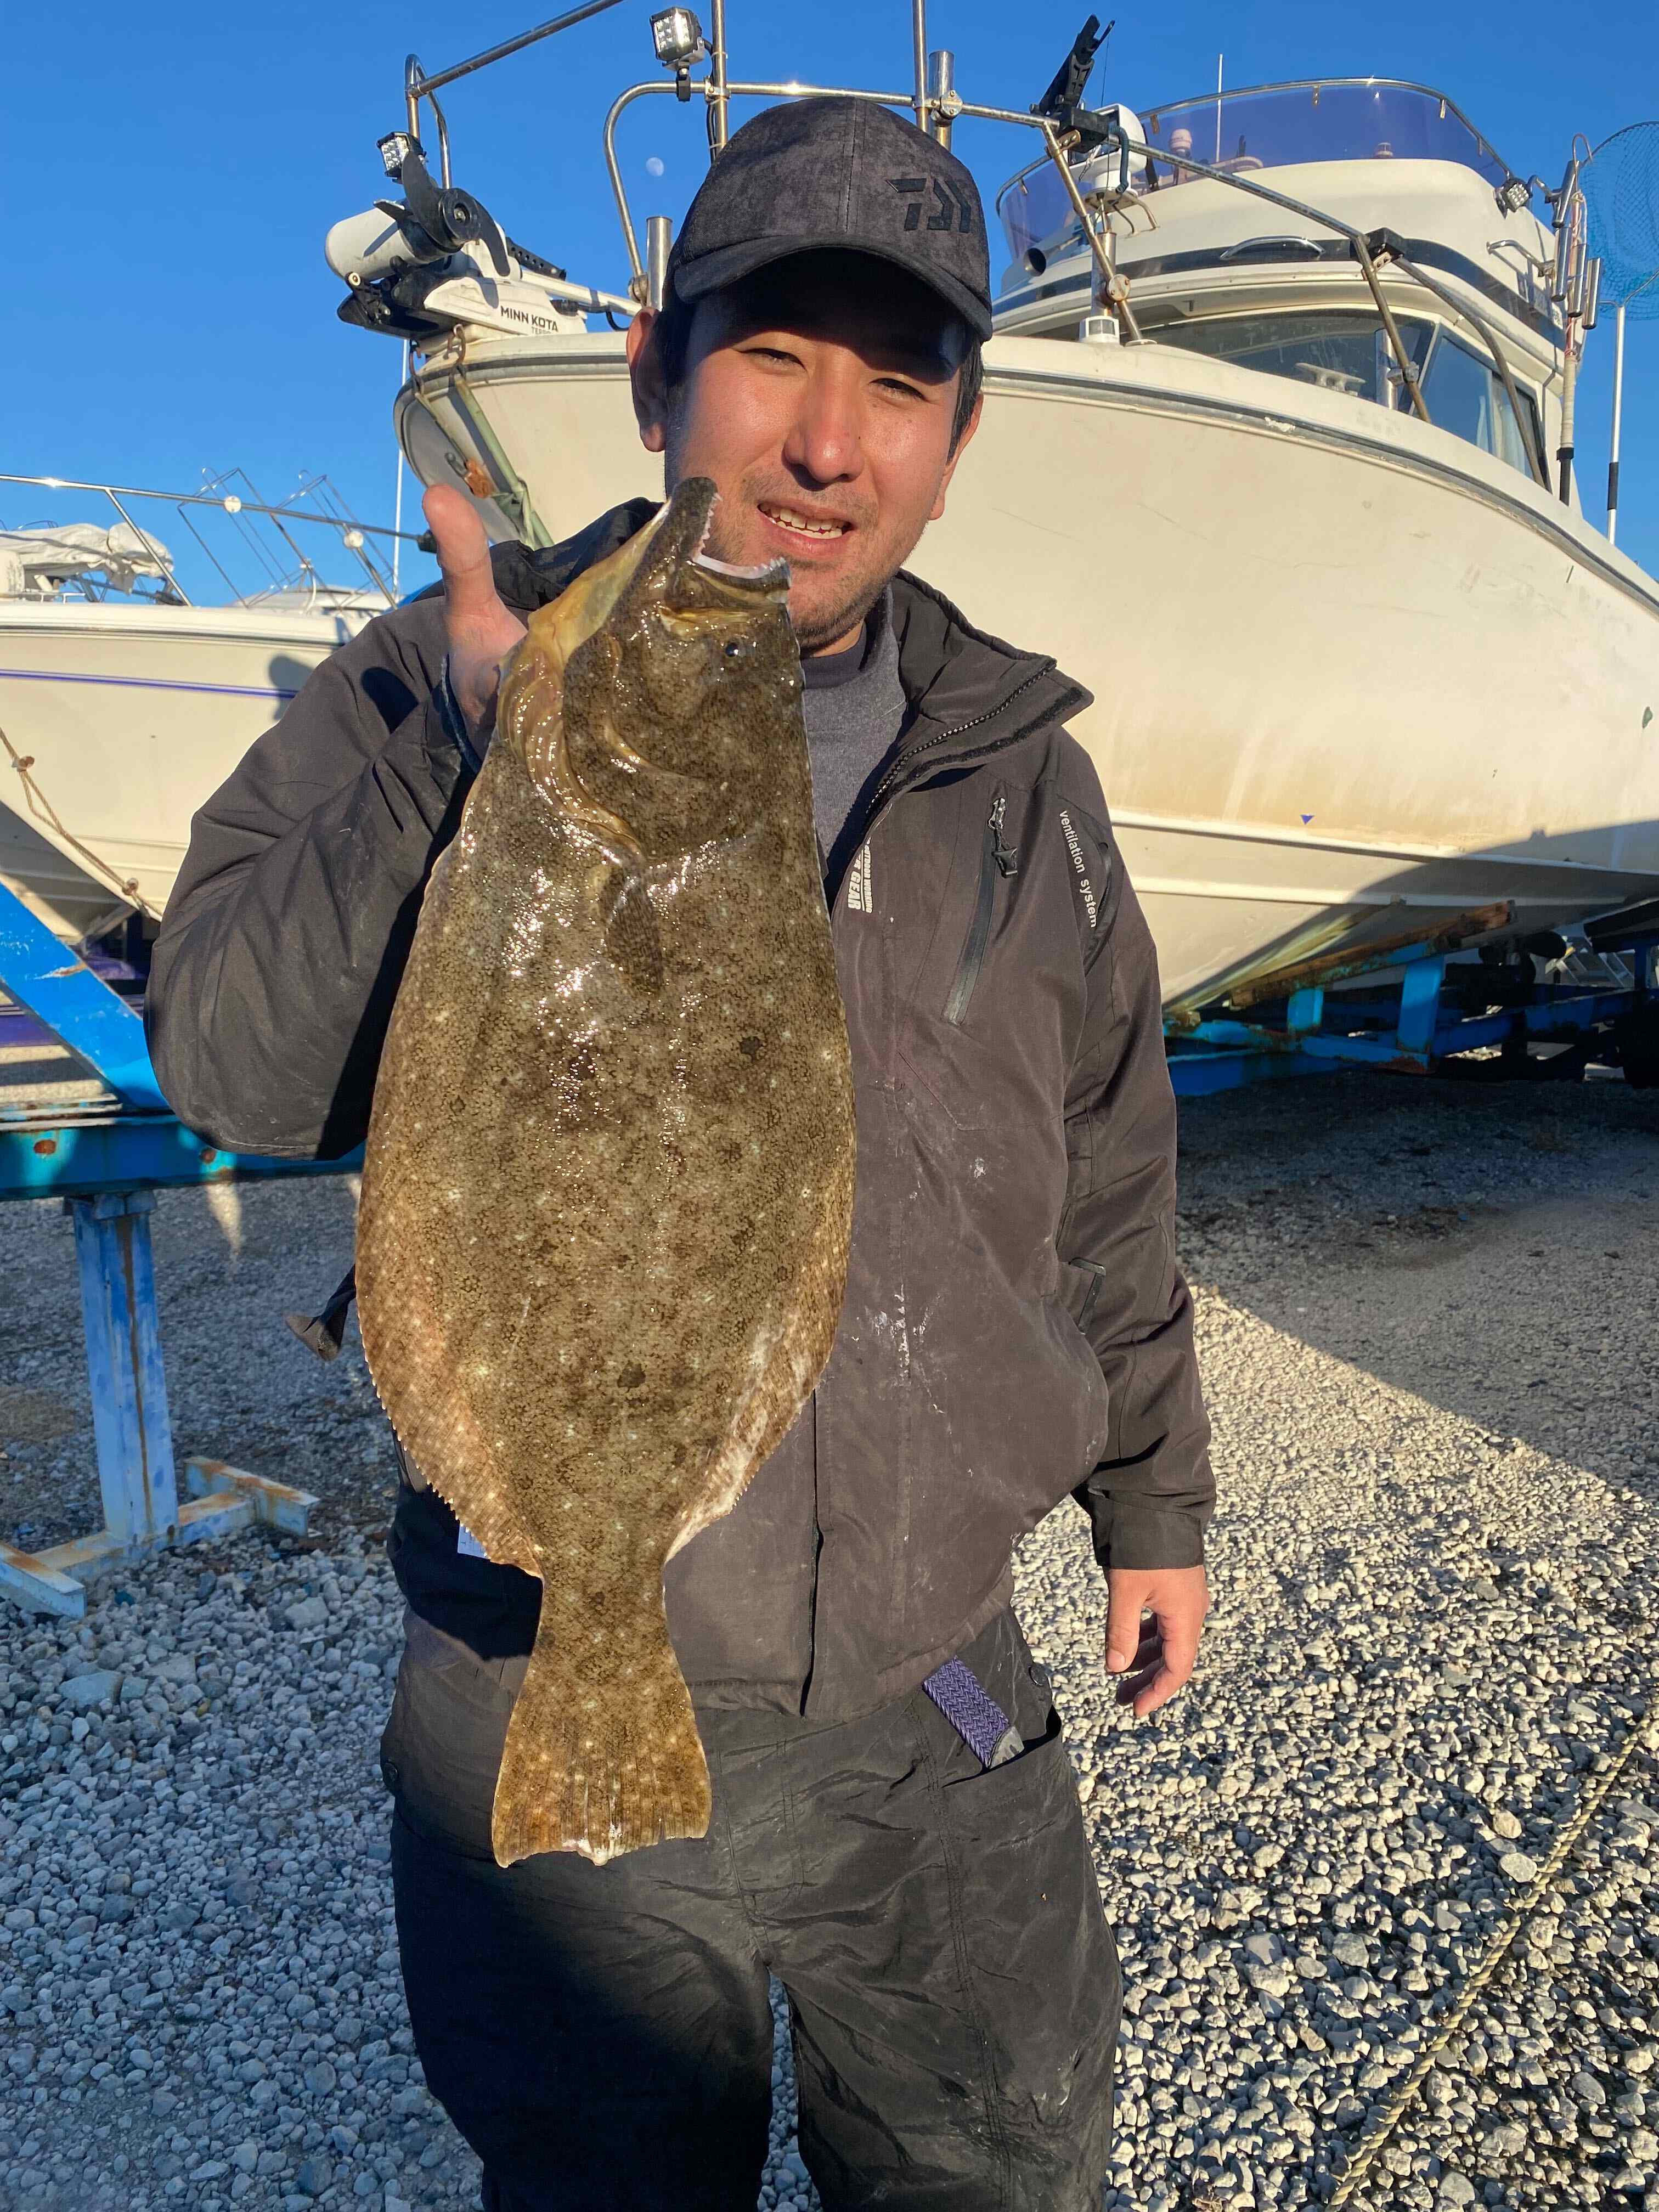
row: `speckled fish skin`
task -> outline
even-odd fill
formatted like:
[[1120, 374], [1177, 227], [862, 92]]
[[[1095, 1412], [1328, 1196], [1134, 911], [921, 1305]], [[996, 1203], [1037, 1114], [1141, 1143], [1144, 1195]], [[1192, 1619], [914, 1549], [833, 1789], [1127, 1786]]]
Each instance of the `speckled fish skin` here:
[[665, 1622], [661, 1573], [671, 1553], [732, 1506], [814, 1389], [830, 1352], [845, 1288], [855, 1150], [849, 1054], [813, 833], [799, 656], [786, 610], [787, 570], [744, 576], [697, 562], [715, 490], [696, 478], [681, 484], [660, 521], [534, 616], [504, 682], [495, 734], [453, 842], [434, 869], [381, 1060], [365, 1159], [356, 1258], [362, 1332], [374, 1383], [410, 1456], [489, 1553], [543, 1579], [539, 1631], [507, 1736], [492, 1816], [497, 1862], [562, 1849], [600, 1861], [662, 1838], [705, 1834], [711, 1808], [706, 1761]]

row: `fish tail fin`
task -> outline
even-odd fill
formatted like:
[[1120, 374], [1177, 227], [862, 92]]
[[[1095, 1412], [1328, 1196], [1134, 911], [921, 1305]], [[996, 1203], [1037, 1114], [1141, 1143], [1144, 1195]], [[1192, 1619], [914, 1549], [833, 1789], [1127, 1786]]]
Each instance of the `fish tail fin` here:
[[546, 1626], [547, 1607], [507, 1729], [494, 1800], [492, 1838], [495, 1858], [503, 1868], [532, 1855], [560, 1850], [575, 1851], [598, 1863], [659, 1841], [706, 1835], [712, 1806], [708, 1768], [690, 1700], [660, 1611], [603, 1689], [577, 1674]]

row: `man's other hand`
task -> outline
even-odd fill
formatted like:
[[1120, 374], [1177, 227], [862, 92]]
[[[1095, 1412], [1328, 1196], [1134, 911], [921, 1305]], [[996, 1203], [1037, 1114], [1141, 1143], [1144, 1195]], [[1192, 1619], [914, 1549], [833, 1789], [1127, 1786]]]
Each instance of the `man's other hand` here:
[[1109, 1673], [1122, 1676], [1116, 1692], [1119, 1704], [1131, 1704], [1137, 1717], [1145, 1717], [1175, 1696], [1190, 1678], [1195, 1661], [1200, 1630], [1209, 1607], [1206, 1571], [1201, 1567], [1147, 1570], [1109, 1569], [1108, 1574], [1109, 1611], [1104, 1661]]
[[465, 720], [469, 735], [477, 738], [492, 720], [502, 663], [526, 634], [526, 624], [504, 605], [495, 588], [487, 537], [473, 502], [457, 489], [439, 484], [428, 489], [422, 501], [446, 588], [446, 622], [451, 691]]

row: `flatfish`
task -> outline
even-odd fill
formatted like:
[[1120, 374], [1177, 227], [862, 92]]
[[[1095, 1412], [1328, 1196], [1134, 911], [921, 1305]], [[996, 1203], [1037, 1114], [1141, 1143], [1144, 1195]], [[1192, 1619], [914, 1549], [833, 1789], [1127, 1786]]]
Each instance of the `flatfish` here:
[[497, 1862], [562, 1849], [600, 1861], [659, 1839], [707, 1832], [710, 1785], [690, 1698], [667, 1633], [661, 1576], [667, 1558], [732, 1507], [813, 1390], [830, 1352], [845, 1289], [856, 1148], [848, 1048], [814, 837], [798, 652], [787, 612], [787, 568], [740, 572], [699, 557], [716, 495], [708, 479], [687, 480], [656, 523], [535, 615], [503, 680], [496, 731], [454, 840], [434, 867], [384, 1048], [364, 1162], [356, 1261], [362, 1335], [374, 1384], [406, 1453], [489, 1555], [543, 1580], [539, 1629], [507, 1733], [492, 1811]]

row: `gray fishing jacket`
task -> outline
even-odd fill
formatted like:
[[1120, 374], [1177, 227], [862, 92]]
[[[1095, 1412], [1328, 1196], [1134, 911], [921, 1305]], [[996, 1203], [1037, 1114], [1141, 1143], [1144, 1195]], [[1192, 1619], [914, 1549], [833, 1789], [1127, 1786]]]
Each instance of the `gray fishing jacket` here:
[[[1152, 943], [1115, 848], [1095, 769], [1064, 725], [1089, 698], [1052, 663], [981, 633], [928, 586], [901, 572], [891, 600], [909, 722], [841, 881], [826, 886], [855, 1077], [859, 1165], [849, 1277], [839, 1334], [819, 1389], [734, 1511], [678, 1554], [665, 1577], [672, 1638], [699, 1704], [775, 1705], [831, 1722], [908, 1692], [1007, 1604], [1012, 1543], [1070, 1494], [1087, 1510], [1103, 1565], [1196, 1565], [1213, 1496], [1188, 1295], [1173, 1251], [1175, 1126]], [[380, 1049], [432, 862], [455, 830], [471, 777], [434, 700], [446, 643], [437, 593], [379, 618], [325, 663], [202, 811], [156, 945], [147, 1008], [151, 1050], [164, 1091], [183, 1121], [220, 1146], [288, 1157], [337, 1157], [363, 1140]], [[535, 1579], [459, 1551], [454, 1516], [405, 1467], [391, 1550], [413, 1610], [490, 1658], [529, 1650], [541, 1591]], [[635, 501], [554, 550], [496, 549], [497, 587], [521, 611], [545, 603], [654, 511]]]

